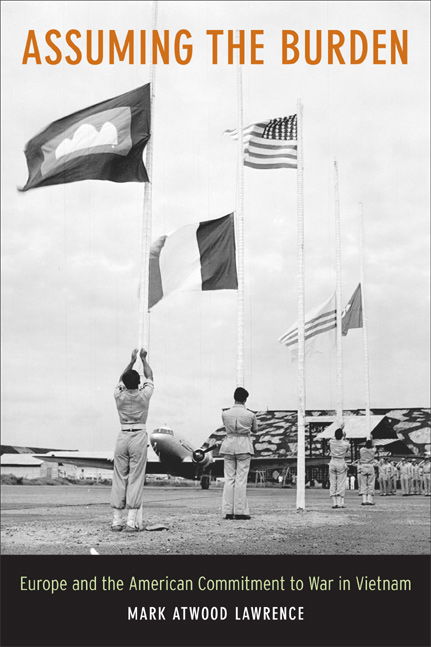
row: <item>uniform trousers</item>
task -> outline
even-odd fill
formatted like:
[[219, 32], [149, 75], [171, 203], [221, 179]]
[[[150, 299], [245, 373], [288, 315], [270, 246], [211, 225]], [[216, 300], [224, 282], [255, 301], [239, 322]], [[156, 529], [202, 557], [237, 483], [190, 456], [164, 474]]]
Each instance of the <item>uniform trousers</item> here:
[[410, 480], [408, 476], [406, 475], [401, 475], [400, 478], [401, 487], [402, 493], [403, 495], [408, 494], [410, 494]]
[[336, 458], [332, 458], [329, 464], [330, 495], [331, 496], [337, 496], [344, 497], [345, 493], [347, 472], [347, 465], [343, 459]]
[[426, 495], [430, 495], [431, 491], [431, 477], [430, 473], [425, 473], [422, 475], [423, 489], [423, 493]]
[[364, 464], [360, 466], [360, 490], [362, 495], [374, 495], [375, 485], [375, 471], [373, 465]]
[[384, 475], [379, 477], [380, 495], [387, 494], [388, 494], [389, 484], [389, 479]]
[[251, 459], [251, 455], [248, 453], [234, 455], [230, 454], [224, 455], [224, 484], [222, 506], [222, 511], [223, 515], [249, 515], [249, 510], [246, 492], [247, 482]]
[[135, 509], [140, 508], [143, 502], [144, 494], [145, 471], [146, 467], [148, 438], [146, 430], [138, 430], [134, 431], [120, 431], [116, 443], [114, 455], [114, 469], [111, 496], [111, 507], [118, 509]]

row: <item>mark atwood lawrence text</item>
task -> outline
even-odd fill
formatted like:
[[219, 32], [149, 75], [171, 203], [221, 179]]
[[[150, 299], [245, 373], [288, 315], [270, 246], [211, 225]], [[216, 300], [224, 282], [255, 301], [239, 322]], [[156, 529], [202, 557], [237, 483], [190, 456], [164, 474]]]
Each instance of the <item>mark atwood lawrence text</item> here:
[[163, 606], [127, 606], [127, 620], [132, 621], [159, 621], [174, 620], [181, 621], [222, 621], [226, 620], [251, 621], [273, 620], [288, 621], [304, 621], [304, 606], [262, 606], [235, 606], [231, 608], [223, 606], [174, 606], [170, 608]]

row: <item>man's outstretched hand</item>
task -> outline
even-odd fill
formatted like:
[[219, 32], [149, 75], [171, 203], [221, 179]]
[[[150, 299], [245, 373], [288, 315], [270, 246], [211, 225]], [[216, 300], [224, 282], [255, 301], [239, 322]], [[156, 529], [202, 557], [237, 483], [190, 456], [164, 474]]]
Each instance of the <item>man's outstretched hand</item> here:
[[138, 349], [134, 349], [132, 352], [131, 357], [131, 361], [134, 362], [135, 362], [138, 354]]
[[141, 348], [140, 353], [139, 352], [140, 356], [140, 357], [142, 361], [146, 358], [147, 354], [147, 351], [143, 348]]

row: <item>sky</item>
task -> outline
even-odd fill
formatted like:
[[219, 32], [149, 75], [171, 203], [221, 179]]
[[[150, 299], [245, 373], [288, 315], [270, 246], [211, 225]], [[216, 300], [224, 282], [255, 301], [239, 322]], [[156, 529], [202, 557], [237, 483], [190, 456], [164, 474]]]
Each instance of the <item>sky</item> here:
[[[222, 132], [237, 125], [237, 68], [228, 64], [222, 48], [218, 65], [212, 65], [207, 29], [264, 29], [264, 65], [243, 65], [244, 124], [295, 113], [298, 96], [304, 104], [305, 298], [307, 310], [328, 299], [335, 287], [333, 160], [338, 159], [342, 240], [343, 302], [347, 302], [359, 281], [359, 202], [365, 206], [365, 281], [370, 363], [371, 407], [396, 408], [429, 406], [429, 87], [428, 2], [159, 2], [158, 29], [187, 29], [192, 33], [193, 57], [189, 65], [156, 65], [156, 106], [152, 117], [154, 150], [152, 238], [186, 224], [219, 217], [235, 210], [235, 143]], [[29, 28], [42, 38], [47, 29], [116, 30], [120, 37], [128, 29], [151, 29], [151, 2], [116, 2], [3, 2], [2, 12], [2, 443], [88, 450], [111, 450], [119, 427], [112, 391], [138, 340], [138, 284], [144, 184], [88, 181], [18, 192], [28, 177], [23, 149], [27, 141], [54, 120], [147, 83], [151, 66], [118, 62], [113, 65], [21, 64]], [[276, 339], [296, 320], [296, 171], [289, 169], [270, 171], [245, 170], [245, 382], [252, 410], [297, 408], [297, 366]], [[236, 378], [237, 292], [179, 292], [164, 299], [152, 310], [149, 358], [156, 379], [147, 428], [168, 425], [198, 445], [220, 424], [221, 408], [230, 405]], [[293, 29], [303, 38], [304, 29], [359, 29], [370, 35], [372, 29], [409, 30], [409, 61], [407, 65], [332, 65], [280, 64], [281, 29]], [[334, 352], [306, 358], [306, 408], [334, 409], [336, 398]], [[343, 341], [345, 409], [364, 407], [365, 398], [362, 332], [354, 329]]]

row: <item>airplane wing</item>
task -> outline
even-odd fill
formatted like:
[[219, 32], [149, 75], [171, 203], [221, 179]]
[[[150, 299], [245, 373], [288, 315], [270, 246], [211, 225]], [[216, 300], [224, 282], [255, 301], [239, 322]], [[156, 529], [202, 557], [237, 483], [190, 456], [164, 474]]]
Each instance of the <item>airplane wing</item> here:
[[[113, 461], [114, 453], [112, 452], [52, 451], [44, 454], [33, 454], [34, 457], [45, 462], [52, 462], [60, 464], [71, 464], [79, 467], [101, 469], [113, 469]], [[194, 462], [185, 460], [180, 465], [173, 465], [165, 464], [158, 460], [147, 460], [146, 474], [171, 474], [191, 479], [195, 478], [196, 468]]]

